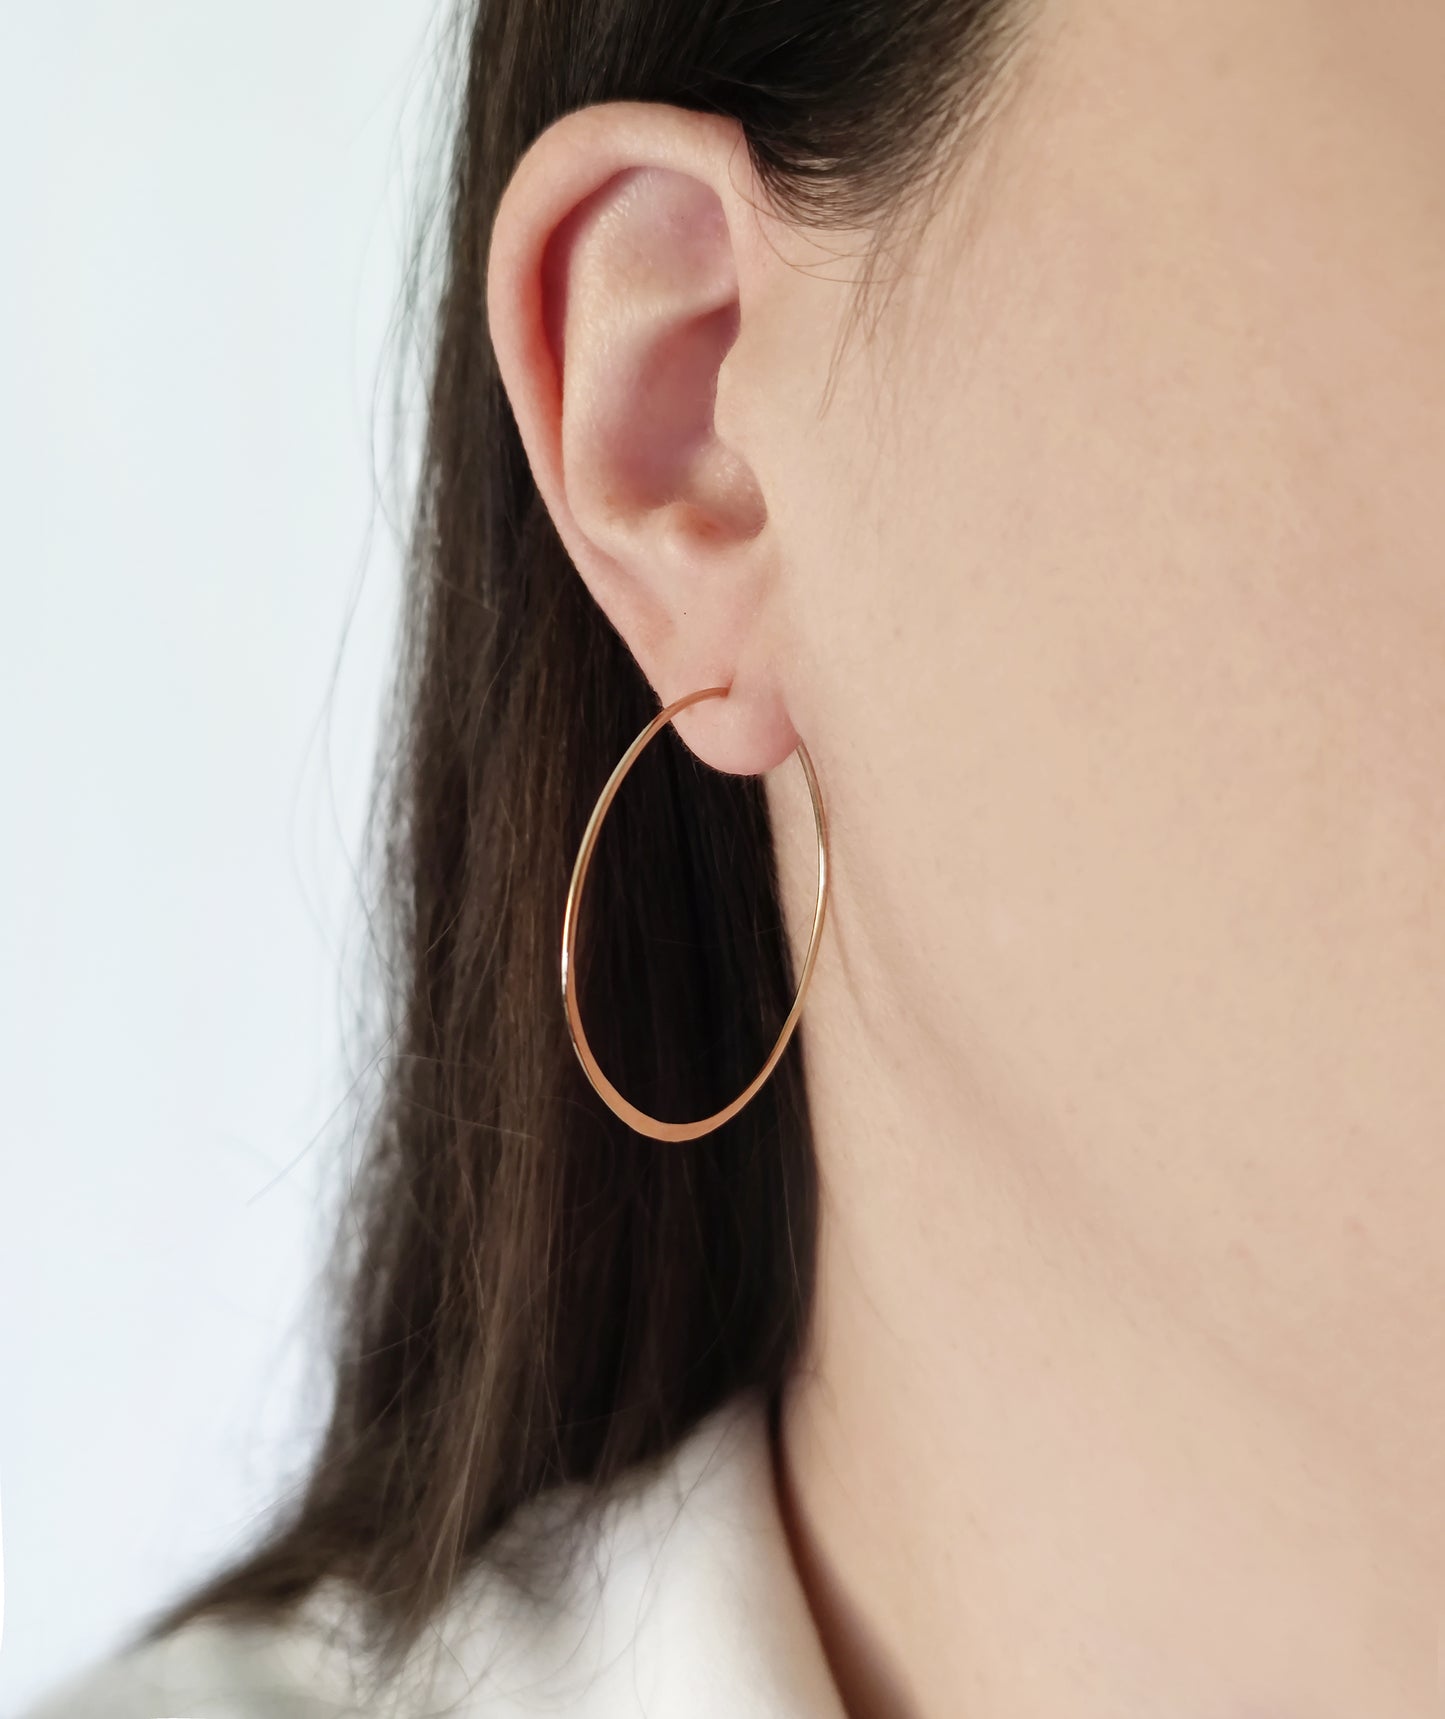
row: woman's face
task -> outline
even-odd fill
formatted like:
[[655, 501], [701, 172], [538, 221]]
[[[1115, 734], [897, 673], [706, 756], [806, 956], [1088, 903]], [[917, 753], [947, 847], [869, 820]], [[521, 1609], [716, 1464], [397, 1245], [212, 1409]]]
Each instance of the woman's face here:
[[[975, 171], [952, 186], [869, 334], [854, 334], [825, 410], [816, 411], [838, 327], [819, 318], [827, 287], [801, 284], [757, 358], [776, 366], [776, 441], [748, 425], [788, 573], [786, 611], [797, 664], [790, 705], [830, 799], [838, 906], [815, 984], [820, 1020], [861, 1015], [879, 1064], [933, 1094], [952, 1149], [998, 1177], [1021, 1179], [1117, 1281], [1128, 1275], [1287, 1408], [1350, 1437], [1366, 1422], [1376, 1452], [1418, 1462], [1409, 1440], [1445, 1410], [1445, 804], [1445, 8], [1430, 0], [1045, 0], [1025, 80]], [[799, 833], [799, 916], [806, 916], [808, 832], [784, 770], [769, 778], [782, 826]]]

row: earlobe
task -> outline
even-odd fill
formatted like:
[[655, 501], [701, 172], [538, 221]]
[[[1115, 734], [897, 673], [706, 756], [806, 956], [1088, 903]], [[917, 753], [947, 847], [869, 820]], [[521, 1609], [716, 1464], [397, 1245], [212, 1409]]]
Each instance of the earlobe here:
[[776, 553], [761, 483], [747, 450], [723, 440], [714, 418], [719, 376], [745, 334], [743, 272], [765, 247], [739, 243], [739, 226], [757, 217], [750, 172], [741, 189], [735, 180], [742, 136], [732, 121], [660, 105], [618, 103], [570, 113], [536, 141], [507, 188], [493, 232], [488, 275], [488, 310], [497, 358], [539, 490], [578, 571], [666, 704], [702, 686], [729, 685], [729, 696], [692, 707], [678, 718], [678, 731], [697, 754], [721, 769], [748, 772], [771, 770], [797, 745], [777, 671], [772, 625]]

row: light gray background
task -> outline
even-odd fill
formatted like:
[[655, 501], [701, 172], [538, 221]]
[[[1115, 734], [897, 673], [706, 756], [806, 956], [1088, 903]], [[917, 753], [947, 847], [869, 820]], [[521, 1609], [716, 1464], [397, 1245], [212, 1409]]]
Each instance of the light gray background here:
[[398, 498], [408, 487], [408, 429], [393, 446], [388, 328], [444, 97], [435, 0], [253, 0], [245, 7], [138, 1], [0, 8], [0, 793], [0, 1464], [5, 1582], [0, 1711], [8, 1713], [109, 1646], [130, 1621], [245, 1539], [309, 1450], [324, 1406], [307, 1307], [348, 1128], [368, 1091], [347, 1026], [360, 1005], [361, 898], [353, 875], [396, 610]]

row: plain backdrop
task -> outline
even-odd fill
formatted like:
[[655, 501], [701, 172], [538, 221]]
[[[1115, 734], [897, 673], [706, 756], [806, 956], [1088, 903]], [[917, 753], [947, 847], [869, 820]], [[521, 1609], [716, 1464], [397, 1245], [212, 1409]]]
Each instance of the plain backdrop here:
[[387, 396], [397, 359], [390, 331], [439, 113], [436, 0], [251, 0], [244, 8], [163, 0], [0, 7], [0, 1182], [0, 1471], [5, 1579], [0, 1714], [106, 1651], [132, 1621], [246, 1540], [311, 1449], [325, 1402], [309, 1300], [335, 1203], [332, 1191], [366, 1083], [349, 1040], [364, 924], [356, 866], [393, 640], [412, 406], [396, 431]]

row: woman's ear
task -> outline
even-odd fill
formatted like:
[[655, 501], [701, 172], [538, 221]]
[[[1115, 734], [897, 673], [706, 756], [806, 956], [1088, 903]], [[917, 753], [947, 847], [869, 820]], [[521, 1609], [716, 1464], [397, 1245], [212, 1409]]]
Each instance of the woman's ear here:
[[694, 752], [720, 770], [755, 774], [782, 764], [797, 743], [778, 676], [776, 546], [758, 473], [717, 422], [720, 377], [729, 366], [728, 403], [748, 422], [759, 403], [735, 397], [767, 376], [767, 367], [737, 368], [767, 271], [785, 267], [759, 227], [762, 198], [741, 130], [734, 121], [662, 104], [609, 103], [570, 112], [534, 141], [505, 190], [492, 233], [486, 304], [498, 363], [536, 483], [572, 561], [665, 704], [705, 686], [729, 686], [728, 698], [705, 700], [679, 715], [677, 728]]

